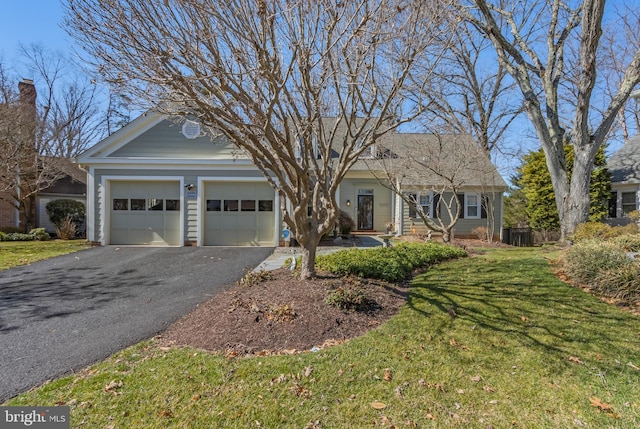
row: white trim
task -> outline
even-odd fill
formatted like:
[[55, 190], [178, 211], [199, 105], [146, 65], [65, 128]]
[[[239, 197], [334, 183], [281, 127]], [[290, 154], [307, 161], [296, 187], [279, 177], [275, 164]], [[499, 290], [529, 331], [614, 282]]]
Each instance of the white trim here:
[[[147, 111], [122, 128], [91, 147], [77, 157], [78, 163], [93, 163], [103, 157], [105, 157], [127, 144], [132, 140], [149, 130], [166, 118], [155, 111]], [[97, 159], [94, 157], [100, 157]]]
[[85, 222], [86, 228], [86, 238], [91, 242], [97, 241], [95, 225], [96, 221], [95, 204], [96, 189], [95, 188], [95, 172], [93, 166], [89, 166], [89, 170], [87, 173], [87, 177], [86, 208], [86, 218]]
[[[464, 219], [481, 219], [482, 213], [481, 203], [482, 199], [481, 198], [481, 194], [474, 192], [465, 192], [464, 203], [465, 204], [464, 209]], [[477, 208], [477, 215], [469, 215], [469, 210], [468, 212], [469, 207], [473, 207], [469, 203], [469, 197], [474, 195], [477, 199], [477, 205], [474, 206]]]
[[184, 166], [195, 167], [199, 166], [209, 169], [213, 167], [241, 169], [252, 168], [257, 169], [250, 159], [211, 159], [207, 160], [199, 159], [185, 159], [177, 160], [173, 158], [160, 159], [156, 158], [131, 158], [109, 158], [92, 160], [83, 164], [95, 166], [104, 166], [104, 168], [130, 168], [134, 165], [136, 169], [143, 168], [169, 168], [178, 169], [186, 167]]
[[178, 247], [184, 246], [185, 234], [185, 213], [186, 207], [184, 193], [184, 176], [133, 176], [106, 175], [101, 177], [101, 185], [103, 189], [101, 200], [101, 220], [100, 224], [101, 228], [101, 244], [106, 245], [111, 240], [109, 235], [110, 229], [109, 205], [110, 199], [110, 186], [111, 182], [128, 181], [152, 182], [163, 181], [170, 181], [179, 182], [180, 204], [180, 235]]
[[[246, 183], [251, 182], [265, 183], [270, 184], [264, 176], [260, 177], [238, 177], [222, 176], [218, 177], [214, 176], [199, 176], [197, 179], [198, 186], [197, 195], [197, 241], [199, 246], [203, 246], [204, 240], [204, 209], [205, 211], [203, 191], [204, 192], [205, 183], [218, 182], [242, 182]], [[282, 216], [280, 209], [280, 197], [277, 191], [270, 186], [274, 193], [274, 239], [273, 246], [279, 247], [279, 239], [281, 231], [280, 219]]]

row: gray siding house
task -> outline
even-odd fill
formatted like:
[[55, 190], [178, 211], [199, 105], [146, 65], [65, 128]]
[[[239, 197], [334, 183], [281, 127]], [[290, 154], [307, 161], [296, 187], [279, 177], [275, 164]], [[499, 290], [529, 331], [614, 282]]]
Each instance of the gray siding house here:
[[611, 174], [611, 196], [609, 200], [609, 208], [608, 212], [609, 222], [614, 225], [624, 224], [629, 222], [628, 214], [639, 209], [640, 193], [640, 135], [636, 135], [628, 140], [616, 153], [611, 156], [607, 163], [607, 167]]
[[[278, 195], [251, 161], [222, 136], [211, 138], [201, 133], [197, 124], [189, 120], [173, 121], [149, 111], [80, 155], [77, 160], [87, 171], [87, 239], [104, 245], [221, 246], [278, 246], [285, 227], [280, 212], [281, 202]], [[337, 197], [340, 207], [354, 219], [357, 230], [373, 234], [385, 232], [390, 223], [398, 234], [420, 234], [410, 210], [403, 201], [379, 180], [379, 175], [372, 171], [367, 159], [362, 159], [350, 170], [340, 185]], [[483, 195], [491, 195], [492, 218], [497, 220], [494, 231], [502, 231], [502, 195], [507, 186], [487, 158], [483, 165], [491, 170], [489, 181], [470, 170], [471, 178], [461, 189], [465, 196], [464, 217], [456, 224], [455, 236], [468, 236], [476, 226], [486, 224], [481, 203]], [[433, 183], [428, 175], [417, 174], [408, 185], [406, 191], [422, 193], [424, 201], [433, 197]], [[381, 144], [398, 153], [407, 153], [397, 142], [410, 141], [416, 144], [425, 144], [426, 135], [394, 134]], [[455, 152], [467, 157], [487, 156], [476, 152]]]

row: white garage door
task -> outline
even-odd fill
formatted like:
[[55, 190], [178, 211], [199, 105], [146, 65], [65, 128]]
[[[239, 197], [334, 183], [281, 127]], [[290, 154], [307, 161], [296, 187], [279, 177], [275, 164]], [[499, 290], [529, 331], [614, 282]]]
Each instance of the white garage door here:
[[275, 214], [276, 210], [274, 197], [275, 193], [269, 184], [261, 182], [210, 182], [205, 184], [203, 203], [204, 221], [204, 245], [241, 246], [274, 246], [274, 231]]
[[110, 188], [110, 244], [131, 245], [180, 245], [180, 186], [178, 181], [113, 181]]

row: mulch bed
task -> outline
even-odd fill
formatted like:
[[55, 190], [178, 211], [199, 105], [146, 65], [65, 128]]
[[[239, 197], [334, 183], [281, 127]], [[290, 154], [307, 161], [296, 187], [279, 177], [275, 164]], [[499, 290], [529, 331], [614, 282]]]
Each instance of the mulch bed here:
[[[311, 280], [303, 281], [287, 269], [279, 269], [260, 276], [256, 275], [251, 285], [239, 284], [201, 304], [193, 311], [171, 326], [158, 338], [163, 346], [188, 346], [232, 356], [260, 354], [293, 353], [336, 344], [363, 334], [392, 317], [406, 301], [408, 284], [397, 284], [374, 280], [338, 277], [324, 273]], [[343, 310], [326, 302], [329, 292], [338, 288], [363, 290], [367, 299], [365, 307], [358, 310]]]

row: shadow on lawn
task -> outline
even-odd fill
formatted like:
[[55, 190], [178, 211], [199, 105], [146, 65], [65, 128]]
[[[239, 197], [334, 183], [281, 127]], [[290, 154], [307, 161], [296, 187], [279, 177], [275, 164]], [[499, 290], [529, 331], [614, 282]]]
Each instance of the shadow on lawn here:
[[[529, 255], [495, 260], [491, 255], [467, 259], [437, 267], [416, 278], [409, 292], [408, 304], [415, 312], [430, 318], [446, 315], [452, 324], [456, 319], [492, 332], [504, 334], [524, 346], [533, 346], [547, 352], [570, 354], [578, 344], [582, 347], [610, 343], [616, 336], [616, 328], [629, 320], [625, 314], [614, 310], [583, 291], [561, 282], [552, 274], [547, 260]], [[441, 333], [448, 325], [443, 323], [440, 328]], [[616, 338], [624, 344], [624, 337]]]

